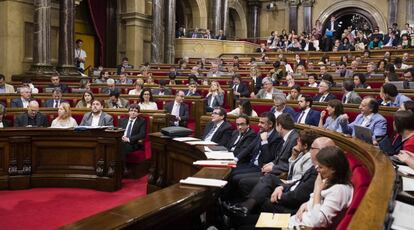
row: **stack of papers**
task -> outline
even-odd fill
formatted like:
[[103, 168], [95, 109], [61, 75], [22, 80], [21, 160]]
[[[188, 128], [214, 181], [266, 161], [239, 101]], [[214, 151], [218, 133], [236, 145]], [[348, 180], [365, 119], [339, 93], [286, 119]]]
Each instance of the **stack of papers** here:
[[401, 165], [398, 166], [398, 171], [404, 175], [414, 176], [414, 170], [407, 166]]
[[258, 228], [287, 228], [289, 224], [290, 214], [268, 213], [262, 212], [260, 215], [255, 227]]
[[407, 192], [414, 191], [414, 179], [405, 177], [402, 177], [403, 189], [403, 191], [409, 191]]
[[392, 229], [401, 230], [413, 229], [413, 226], [412, 219], [414, 215], [414, 206], [398, 201], [396, 201], [396, 204], [392, 215], [394, 219], [393, 223], [391, 227]]
[[236, 162], [232, 160], [200, 160], [193, 162], [193, 165], [207, 166], [216, 167], [232, 167], [232, 168], [236, 167]]
[[173, 138], [173, 140], [182, 142], [193, 141], [199, 141], [200, 139], [192, 137], [180, 137], [176, 138]]
[[234, 154], [232, 152], [224, 151], [211, 151], [209, 152], [205, 152], [205, 154], [208, 160], [209, 159], [226, 160], [234, 160]]
[[224, 187], [227, 183], [227, 181], [215, 179], [202, 178], [194, 177], [188, 177], [185, 179], [180, 180], [180, 183], [184, 184], [199, 185], [203, 186], [220, 187]]

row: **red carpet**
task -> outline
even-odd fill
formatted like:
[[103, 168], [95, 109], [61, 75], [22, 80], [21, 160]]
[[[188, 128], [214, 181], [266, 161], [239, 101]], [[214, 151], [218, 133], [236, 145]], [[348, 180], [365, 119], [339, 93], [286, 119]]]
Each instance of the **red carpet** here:
[[146, 194], [147, 180], [146, 175], [138, 180], [126, 179], [123, 180], [123, 188], [116, 192], [102, 192], [86, 189], [58, 188], [38, 188], [26, 190], [6, 191], [0, 191], [0, 229], [5, 230], [11, 229], [15, 230], [20, 229], [43, 230], [50, 229], [55, 229], [59, 227], [76, 221], [99, 212], [109, 209]]

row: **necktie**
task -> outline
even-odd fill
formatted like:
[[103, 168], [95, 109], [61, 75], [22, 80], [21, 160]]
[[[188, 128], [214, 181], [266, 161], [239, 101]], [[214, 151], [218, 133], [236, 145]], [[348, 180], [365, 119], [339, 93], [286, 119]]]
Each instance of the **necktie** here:
[[133, 120], [129, 120], [128, 127], [127, 128], [126, 137], [128, 137], [128, 139], [131, 135], [132, 127]]
[[297, 123], [301, 123], [301, 121], [305, 113], [305, 111], [302, 111], [301, 115], [300, 115], [298, 120]]
[[58, 101], [56, 100], [54, 100], [54, 108], [58, 108]]
[[321, 97], [319, 101], [320, 102], [324, 102], [326, 97], [326, 95], [325, 95]]
[[215, 123], [213, 127], [207, 135], [206, 134], [205, 140], [211, 140], [212, 137], [217, 127], [217, 126]]
[[237, 93], [238, 85], [239, 84], [235, 84], [234, 87], [234, 91], [236, 91]]
[[347, 103], [347, 96], [344, 96], [342, 101], [344, 104]]
[[189, 89], [188, 92], [186, 96], [190, 96], [191, 92]]

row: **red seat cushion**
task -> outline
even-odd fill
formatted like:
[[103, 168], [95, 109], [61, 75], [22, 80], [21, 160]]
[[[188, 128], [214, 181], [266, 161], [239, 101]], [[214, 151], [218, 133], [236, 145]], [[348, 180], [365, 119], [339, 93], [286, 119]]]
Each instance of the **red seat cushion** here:
[[150, 123], [149, 121], [149, 117], [150, 115], [145, 114], [141, 114], [140, 117], [144, 118], [146, 121], [146, 136], [144, 142], [144, 148], [143, 150], [139, 150], [132, 152], [127, 155], [127, 162], [130, 163], [136, 164], [141, 163], [141, 162], [151, 158], [151, 145], [149, 137], [149, 135], [148, 135], [151, 131]]
[[361, 162], [352, 154], [348, 153], [347, 152], [346, 156], [348, 160], [350, 168], [351, 172], [352, 171], [357, 167], [362, 166]]
[[253, 110], [256, 111], [257, 114], [259, 115], [263, 113], [264, 112], [269, 112], [271, 110], [272, 106], [271, 104], [266, 105], [262, 104], [259, 105], [255, 104], [253, 105], [251, 106], [253, 106]]

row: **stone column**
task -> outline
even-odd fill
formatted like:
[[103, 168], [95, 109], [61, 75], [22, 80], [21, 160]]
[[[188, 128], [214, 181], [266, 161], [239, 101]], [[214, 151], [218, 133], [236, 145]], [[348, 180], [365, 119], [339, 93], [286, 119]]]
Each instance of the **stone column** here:
[[300, 0], [290, 0], [289, 3], [289, 32], [294, 29], [296, 32], [297, 34], [298, 32], [298, 12], [298, 5], [300, 4]]
[[51, 10], [51, 0], [34, 0], [34, 24], [33, 47], [33, 64], [27, 74], [49, 75], [54, 73], [54, 68], [51, 64], [51, 58], [50, 51], [51, 53], [50, 44], [50, 32]]
[[261, 3], [258, 1], [249, 1], [248, 3], [249, 13], [249, 17], [250, 25], [248, 29], [248, 37], [254, 39], [254, 42], [260, 36], [259, 33], [259, 22]]
[[212, 6], [211, 13], [212, 11], [211, 18], [212, 24], [210, 25], [212, 33], [214, 33], [214, 35], [217, 35], [219, 32], [219, 30], [223, 29], [223, 16], [222, 12], [223, 6], [223, 0], [212, 0]]
[[304, 19], [303, 23], [304, 27], [304, 31], [308, 33], [310, 33], [312, 30], [312, 8], [315, 1], [316, 0], [303, 0], [302, 2], [304, 9], [304, 16], [303, 14]]
[[407, 1], [406, 16], [406, 22], [407, 22], [412, 26], [414, 23], [414, 0], [405, 0]]
[[58, 64], [57, 69], [61, 75], [65, 76], [69, 75], [76, 76], [80, 76], [80, 75], [76, 68], [74, 64], [74, 15], [75, 13], [74, 0], [60, 0], [60, 18], [59, 27], [60, 25], [59, 32], [59, 51]]
[[227, 35], [229, 28], [229, 0], [224, 0], [223, 13], [223, 31], [226, 36], [227, 36]]
[[398, 19], [397, 13], [398, 15], [398, 0], [388, 0], [388, 26], [391, 27], [393, 23], [396, 23]]
[[163, 61], [163, 38], [164, 34], [163, 21], [162, 23], [164, 12], [164, 1], [162, 0], [152, 0], [152, 31], [151, 36], [152, 34], [151, 53], [151, 63], [162, 63]]
[[165, 20], [166, 20], [166, 28], [165, 47], [165, 55], [164, 59], [165, 63], [173, 64], [175, 61], [175, 17], [176, 1], [174, 0], [168, 0], [166, 8], [168, 9], [166, 13], [167, 13]]

